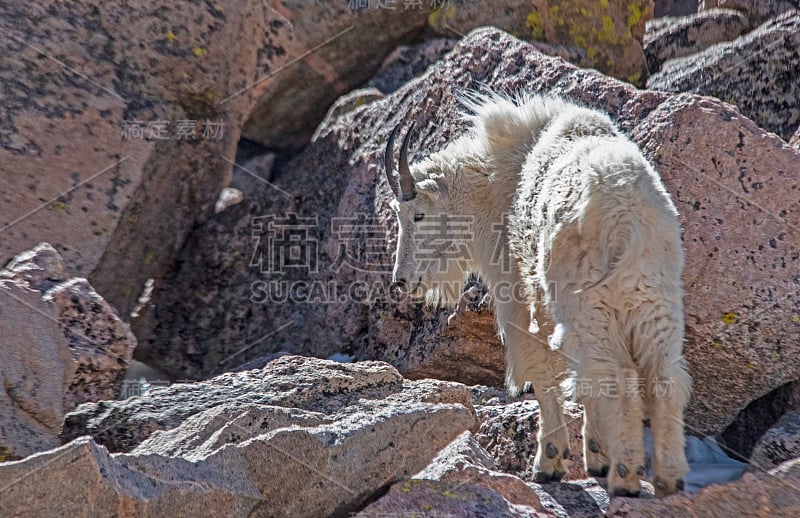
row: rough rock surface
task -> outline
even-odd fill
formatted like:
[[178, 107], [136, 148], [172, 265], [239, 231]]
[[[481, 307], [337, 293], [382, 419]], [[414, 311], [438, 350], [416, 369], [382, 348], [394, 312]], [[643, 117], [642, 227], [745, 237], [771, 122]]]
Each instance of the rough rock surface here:
[[788, 10], [800, 8], [800, 3], [796, 0], [698, 0], [697, 10], [702, 11], [712, 9], [719, 7], [739, 10], [745, 13], [751, 21], [754, 27], [771, 18], [775, 17]]
[[751, 463], [763, 469], [770, 469], [788, 460], [800, 458], [800, 411], [792, 411], [783, 416], [778, 423], [764, 434], [756, 445], [750, 458]]
[[799, 150], [800, 150], [800, 126], [798, 126], [798, 127], [794, 134], [789, 140], [789, 144], [795, 148]]
[[83, 404], [66, 416], [61, 438], [66, 441], [88, 433], [112, 452], [129, 451], [146, 439], [156, 430], [171, 430], [192, 416], [223, 404], [253, 404], [294, 408], [309, 412], [333, 414], [357, 403], [360, 399], [399, 402], [413, 401], [461, 404], [474, 413], [469, 390], [459, 384], [433, 380], [405, 381], [393, 366], [380, 362], [363, 362], [351, 364], [296, 356], [281, 356], [262, 369], [224, 374], [210, 380], [196, 383], [180, 383], [152, 390], [144, 396], [120, 401], [107, 401]]
[[[360, 357], [386, 359], [396, 366], [403, 375], [412, 379], [430, 378], [457, 381], [467, 384], [478, 384], [500, 387], [504, 386], [504, 349], [497, 333], [494, 313], [490, 305], [482, 301], [480, 292], [478, 298], [461, 311], [453, 312], [445, 310], [437, 311], [413, 307], [406, 303], [400, 305], [396, 311], [385, 304], [377, 304], [371, 308], [371, 321], [367, 347], [357, 352]], [[393, 311], [393, 319], [381, 316]]]
[[384, 496], [363, 510], [358, 516], [363, 517], [378, 516], [382, 513], [416, 512], [425, 516], [426, 512], [438, 514], [496, 516], [531, 516], [548, 515], [535, 490], [518, 477], [495, 470], [494, 460], [477, 442], [470, 432], [465, 432], [440, 451], [428, 466], [409, 480], [399, 482]]
[[415, 45], [405, 46], [398, 46], [383, 62], [380, 69], [366, 82], [365, 86], [375, 88], [386, 94], [390, 94], [407, 82], [425, 71], [429, 66], [438, 61], [455, 47], [457, 40], [442, 38], [435, 38]]
[[526, 516], [593, 517], [603, 513], [608, 505], [608, 497], [604, 489], [591, 479], [545, 484], [527, 483], [521, 479], [498, 468], [490, 454], [483, 449], [469, 432], [465, 432], [441, 451], [426, 468], [409, 480], [395, 484], [388, 493], [359, 513], [359, 517], [367, 518], [413, 512], [423, 516]]
[[[648, 74], [641, 45], [646, 23], [653, 15], [653, 0], [592, 1], [580, 0], [505, 0], [499, 3], [492, 2], [492, 25], [523, 39], [576, 47], [584, 48], [590, 66], [604, 73], [639, 85], [643, 84]], [[486, 5], [468, 0], [458, 0], [445, 6], [430, 23], [444, 33], [463, 35], [480, 25], [479, 21], [485, 17]]]
[[648, 70], [652, 74], [660, 70], [663, 63], [668, 60], [690, 55], [704, 50], [714, 44], [733, 40], [745, 32], [749, 24], [747, 17], [739, 11], [728, 9], [717, 9], [700, 12], [691, 16], [676, 18], [664, 19], [657, 30], [651, 30], [649, 25], [643, 41]]
[[3, 309], [0, 313], [0, 324], [3, 328], [0, 346], [4, 348], [3, 385], [9, 398], [0, 403], [0, 449], [6, 449], [6, 457], [24, 456], [58, 444], [56, 438], [65, 412], [81, 402], [115, 398], [136, 346], [136, 339], [114, 310], [84, 279], [67, 277], [64, 260], [51, 245], [43, 243], [30, 250], [18, 255], [0, 273], [0, 296]]
[[59, 445], [58, 434], [64, 414], [64, 396], [73, 378], [76, 366], [64, 335], [59, 328], [57, 308], [42, 301], [40, 295], [12, 282], [1, 280], [0, 285], [0, 358], [0, 461], [21, 458]]
[[[525, 400], [497, 405], [476, 406], [476, 410], [481, 422], [479, 431], [475, 435], [476, 441], [492, 455], [499, 470], [513, 474], [527, 481], [533, 481], [533, 463], [538, 443], [537, 435], [539, 424], [539, 406], [535, 400]], [[570, 453], [567, 463], [566, 477], [569, 481], [587, 478], [583, 463], [583, 410], [578, 404], [566, 402], [564, 412], [570, 439]]]
[[[47, 515], [140, 516], [318, 516], [345, 515], [362, 507], [374, 493], [424, 468], [441, 448], [474, 424], [474, 414], [463, 405], [450, 403], [448, 394], [434, 382], [395, 387], [396, 393], [384, 392], [385, 398], [346, 398], [347, 376], [369, 378], [376, 388], [400, 376], [387, 365], [365, 364], [345, 372], [331, 367], [330, 362], [293, 357], [271, 367], [280, 372], [294, 368], [298, 376], [291, 380], [278, 376], [272, 377], [275, 400], [285, 406], [258, 403], [258, 397], [236, 397], [242, 378], [227, 387], [232, 397], [227, 401], [194, 414], [169, 431], [156, 433], [129, 454], [112, 454], [85, 436], [62, 447], [15, 463], [0, 464], [0, 487], [3, 491], [4, 513], [36, 516]], [[315, 399], [314, 411], [293, 407], [294, 402], [309, 403], [303, 396]], [[277, 401], [277, 392], [284, 390], [291, 396]], [[309, 381], [315, 380], [320, 390], [309, 390]], [[300, 388], [280, 383], [300, 381]], [[192, 394], [197, 399], [202, 393], [195, 390]], [[356, 395], [367, 396], [367, 389]]]
[[[281, 350], [327, 357], [338, 352], [396, 361], [401, 353], [410, 356], [446, 332], [445, 319], [416, 305], [392, 301], [387, 293], [396, 236], [396, 224], [382, 163], [386, 135], [399, 123], [417, 122], [411, 148], [412, 161], [440, 148], [464, 131], [457, 95], [484, 85], [502, 92], [551, 92], [607, 111], [644, 150], [660, 173], [681, 214], [687, 261], [685, 280], [688, 331], [686, 353], [695, 384], [688, 423], [696, 434], [720, 432], [749, 402], [783, 384], [800, 378], [800, 344], [797, 340], [798, 269], [800, 265], [796, 232], [800, 225], [798, 153], [720, 101], [691, 95], [644, 91], [536, 52], [531, 46], [497, 30], [483, 29], [469, 34], [450, 54], [393, 94], [322, 123], [315, 140], [278, 177], [198, 230], [182, 253], [171, 283], [156, 287], [154, 294], [157, 328], [138, 337], [152, 345], [154, 357], [177, 377], [194, 377], [248, 361]], [[302, 269], [267, 261], [268, 242], [280, 249], [292, 241], [273, 239], [281, 224], [297, 233], [315, 261]], [[471, 327], [487, 337], [495, 332], [488, 324]], [[286, 296], [286, 285], [302, 288]]]
[[647, 83], [648, 88], [673, 92], [692, 92], [715, 97], [735, 105], [762, 128], [776, 133], [786, 140], [790, 138], [800, 123], [800, 83], [797, 79], [797, 71], [800, 66], [800, 10], [790, 10], [735, 41], [713, 46], [700, 53], [666, 63], [658, 74], [651, 76]]
[[654, 18], [658, 18], [672, 16], [686, 16], [697, 12], [698, 6], [698, 0], [655, 0], [654, 14]]
[[77, 369], [65, 398], [65, 405], [68, 410], [83, 402], [96, 401], [115, 398], [126, 369], [129, 365], [137, 343], [128, 325], [121, 320], [114, 309], [99, 295], [85, 279], [75, 278], [55, 286], [46, 292], [42, 298], [47, 302], [53, 302], [59, 309], [59, 324], [78, 363]]
[[617, 518], [640, 518], [684, 516], [762, 516], [788, 518], [796, 517], [800, 508], [800, 492], [797, 487], [800, 482], [800, 459], [795, 459], [770, 470], [747, 473], [740, 479], [733, 482], [706, 487], [691, 496], [676, 495], [663, 499], [648, 499], [616, 498], [611, 502], [606, 516]]
[[781, 386], [752, 401], [742, 410], [725, 430], [716, 437], [719, 443], [729, 455], [740, 461], [745, 461], [752, 455], [754, 448], [762, 436], [779, 421], [782, 416], [789, 412], [800, 411], [800, 381], [794, 381]]

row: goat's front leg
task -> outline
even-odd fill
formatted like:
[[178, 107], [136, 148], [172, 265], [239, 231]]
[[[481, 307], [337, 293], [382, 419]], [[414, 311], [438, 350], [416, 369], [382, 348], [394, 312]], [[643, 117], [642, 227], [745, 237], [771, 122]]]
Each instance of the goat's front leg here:
[[[553, 326], [543, 325], [537, 334], [527, 330], [530, 326], [530, 313], [523, 308], [513, 312], [501, 307], [497, 311], [506, 351], [507, 374], [506, 383], [510, 393], [519, 393], [528, 382], [532, 384], [540, 408], [540, 421], [537, 451], [534, 462], [534, 479], [537, 483], [561, 479], [566, 472], [566, 460], [569, 455], [569, 435], [563, 412], [562, 397], [559, 383], [565, 373], [565, 366], [562, 356], [550, 349], [546, 339]], [[499, 319], [505, 316], [517, 316], [503, 321]]]

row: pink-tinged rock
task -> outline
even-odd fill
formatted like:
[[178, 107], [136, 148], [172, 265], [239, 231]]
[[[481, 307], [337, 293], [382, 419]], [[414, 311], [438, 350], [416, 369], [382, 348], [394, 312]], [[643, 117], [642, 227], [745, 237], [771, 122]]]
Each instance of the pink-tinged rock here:
[[[475, 439], [492, 457], [496, 463], [498, 470], [516, 475], [527, 481], [533, 481], [533, 463], [538, 443], [537, 435], [539, 428], [539, 406], [535, 400], [524, 400], [505, 404], [476, 406], [476, 411], [480, 420], [480, 429], [475, 434]], [[570, 481], [588, 478], [584, 467], [583, 448], [583, 408], [574, 403], [566, 402], [564, 412], [565, 421], [568, 427], [570, 443], [570, 453], [566, 463], [567, 471], [565, 478]]]
[[632, 135], [655, 164], [681, 214], [686, 254], [685, 285], [686, 338], [685, 353], [694, 382], [692, 398], [686, 418], [691, 433], [718, 433], [750, 402], [784, 384], [800, 378], [800, 278], [796, 275], [800, 268], [800, 154], [777, 137], [761, 129], [730, 106], [711, 99], [678, 94], [660, 105], [632, 131]]
[[76, 362], [77, 367], [64, 397], [65, 411], [69, 411], [80, 403], [115, 398], [126, 370], [130, 364], [137, 341], [129, 327], [106, 300], [96, 292], [86, 279], [69, 277], [64, 259], [49, 243], [41, 243], [31, 250], [20, 253], [0, 272], [0, 281], [5, 279], [27, 288], [40, 297], [44, 303], [55, 308], [57, 325], [67, 340], [68, 349]]
[[611, 503], [605, 516], [619, 518], [656, 518], [680, 516], [739, 516], [795, 518], [800, 511], [800, 459], [795, 459], [770, 470], [747, 473], [737, 481], [707, 487], [690, 496], [676, 495], [662, 499], [647, 499], [615, 498]]
[[0, 111], [0, 177], [4, 186], [0, 199], [0, 264], [41, 241], [49, 242], [64, 255], [70, 275], [86, 276], [123, 315], [130, 314], [147, 278], [161, 280], [191, 229], [213, 213], [214, 201], [229, 179], [242, 127], [249, 138], [280, 148], [298, 148], [309, 139], [318, 120], [335, 99], [366, 80], [389, 51], [426, 26], [430, 5], [403, 11], [373, 8], [355, 12], [347, 0], [327, 2], [247, 3], [225, 0], [199, 4], [191, 1], [103, 1], [10, 2], [0, 7], [0, 27], [6, 47], [0, 59], [0, 81], [4, 86]]
[[65, 398], [66, 409], [70, 410], [84, 402], [115, 399], [126, 371], [130, 364], [137, 342], [130, 328], [85, 279], [74, 278], [53, 287], [44, 294], [43, 301], [54, 303], [58, 310], [58, 323], [78, 364]]
[[88, 436], [77, 437], [65, 446], [10, 463], [0, 463], [0, 487], [4, 516], [131, 516], [135, 517], [206, 516], [318, 516], [347, 515], [360, 509], [392, 484], [409, 478], [427, 466], [440, 450], [477, 423], [466, 386], [433, 380], [404, 381], [390, 365], [377, 362], [346, 364], [287, 355], [261, 370], [225, 375], [209, 382], [171, 385], [125, 401], [82, 405], [83, 412], [99, 411], [93, 421], [137, 446], [128, 453], [111, 454]]
[[0, 397], [0, 451], [0, 457], [17, 458], [55, 446], [64, 415], [79, 403], [115, 398], [136, 346], [136, 339], [114, 310], [83, 278], [67, 278], [64, 260], [53, 247], [46, 243], [41, 243], [31, 250], [19, 254], [0, 273], [0, 344], [3, 349], [0, 374], [7, 398]]
[[[647, 69], [642, 48], [642, 39], [647, 21], [654, 15], [654, 0], [620, 0], [613, 2], [599, 2], [592, 0], [503, 0], [491, 3], [491, 25], [525, 40], [572, 47], [579, 47], [588, 66], [614, 77], [639, 85], [643, 85], [647, 75]], [[432, 26], [444, 34], [453, 35], [463, 35], [479, 25], [486, 15], [487, 6], [481, 2], [464, 1], [447, 4], [429, 19]]]
[[419, 313], [411, 311], [395, 313], [395, 318], [382, 318], [386, 309], [383, 305], [373, 308], [374, 321], [370, 329], [369, 349], [360, 350], [361, 355], [388, 358], [403, 375], [411, 379], [432, 378], [455, 381], [467, 384], [478, 384], [499, 387], [504, 385], [504, 351], [496, 329], [494, 312], [489, 305], [475, 304], [454, 315], [448, 311], [433, 311], [424, 309]]
[[[29, 289], [24, 285], [8, 280], [0, 280], [0, 379], [0, 462], [24, 457], [60, 445], [58, 435], [65, 412], [64, 398], [77, 367], [58, 322], [58, 309], [52, 304], [45, 303], [41, 298], [41, 294]], [[7, 502], [6, 495], [2, 495], [2, 502]]]
[[392, 486], [387, 494], [383, 496], [356, 515], [361, 518], [368, 518], [403, 513], [415, 513], [421, 516], [555, 516], [545, 508], [535, 490], [518, 477], [496, 470], [494, 460], [477, 442], [470, 432], [464, 432], [439, 452], [427, 467], [409, 479], [399, 482]]

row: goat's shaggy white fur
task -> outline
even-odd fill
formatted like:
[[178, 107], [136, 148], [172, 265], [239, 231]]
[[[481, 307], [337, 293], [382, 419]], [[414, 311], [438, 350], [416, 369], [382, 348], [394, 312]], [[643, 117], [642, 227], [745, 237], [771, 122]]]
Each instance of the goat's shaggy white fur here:
[[[497, 323], [506, 348], [508, 389], [515, 394], [531, 382], [541, 407], [541, 423], [534, 471], [537, 480], [557, 479], [564, 475], [569, 439], [561, 407], [559, 385], [568, 369], [582, 386], [575, 389], [579, 400], [585, 407], [584, 448], [586, 468], [592, 474], [608, 475], [610, 494], [638, 494], [645, 463], [642, 424], [648, 410], [654, 437], [654, 485], [659, 496], [679, 491], [688, 468], [684, 453], [683, 410], [689, 399], [690, 381], [682, 354], [684, 327], [681, 279], [683, 255], [676, 210], [658, 176], [637, 147], [618, 130], [606, 114], [553, 97], [523, 96], [513, 99], [483, 93], [467, 99], [472, 128], [468, 134], [411, 167], [417, 195], [412, 201], [395, 201], [400, 230], [394, 277], [412, 288], [462, 281], [468, 271], [480, 273], [490, 290], [518, 283], [524, 284], [524, 301], [494, 296]], [[448, 269], [423, 269], [418, 257], [417, 220], [443, 214], [471, 216], [475, 233], [461, 261], [450, 261]], [[498, 268], [496, 241], [499, 224], [512, 269]], [[450, 304], [458, 301], [444, 293], [440, 294]]]

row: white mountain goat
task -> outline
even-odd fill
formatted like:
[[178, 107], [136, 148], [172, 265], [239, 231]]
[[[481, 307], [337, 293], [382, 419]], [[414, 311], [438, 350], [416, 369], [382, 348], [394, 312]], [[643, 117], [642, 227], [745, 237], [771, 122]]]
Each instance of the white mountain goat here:
[[[512, 100], [495, 95], [476, 95], [466, 102], [471, 111], [471, 132], [411, 167], [408, 162], [409, 129], [402, 143], [397, 174], [391, 157], [397, 127], [388, 140], [385, 156], [387, 179], [397, 198], [393, 203], [400, 223], [393, 286], [415, 298], [426, 293], [430, 301], [457, 304], [460, 291], [442, 289], [449, 283], [461, 286], [468, 271], [480, 274], [493, 297], [499, 331], [506, 348], [507, 388], [516, 394], [531, 382], [542, 411], [534, 473], [536, 481], [560, 480], [569, 450], [560, 387], [569, 366], [577, 399], [585, 406], [584, 448], [586, 471], [595, 476], [608, 476], [609, 494], [637, 496], [644, 471], [643, 421], [649, 413], [654, 439], [654, 484], [659, 497], [681, 490], [688, 467], [685, 457], [683, 412], [689, 397], [691, 381], [682, 354], [684, 327], [681, 278], [683, 255], [677, 212], [657, 173], [634, 144], [618, 130], [607, 115], [554, 97], [528, 96]], [[457, 243], [448, 224], [460, 225]]]

